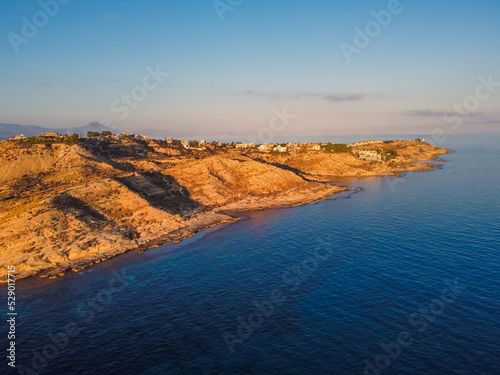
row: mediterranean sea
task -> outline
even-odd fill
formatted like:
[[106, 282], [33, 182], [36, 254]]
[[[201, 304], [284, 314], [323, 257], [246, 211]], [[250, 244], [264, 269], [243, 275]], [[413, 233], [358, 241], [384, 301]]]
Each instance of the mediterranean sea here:
[[[413, 374], [499, 374], [500, 340], [500, 138], [499, 133], [449, 135], [447, 141], [436, 146], [453, 149], [433, 171], [406, 174], [402, 177], [379, 177], [338, 181], [352, 188], [352, 192], [304, 206], [243, 213], [240, 221], [207, 230], [183, 242], [139, 253], [131, 252], [57, 280], [35, 278], [17, 281], [16, 366], [10, 373], [33, 374], [132, 374], [137, 375], [174, 374]], [[7, 333], [6, 314], [1, 325]]]

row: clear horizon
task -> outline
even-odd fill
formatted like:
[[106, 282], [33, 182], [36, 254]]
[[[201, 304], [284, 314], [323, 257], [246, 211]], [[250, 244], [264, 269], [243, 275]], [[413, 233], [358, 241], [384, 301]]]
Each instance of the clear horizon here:
[[31, 0], [26, 2], [2, 3], [1, 56], [0, 122], [51, 127], [82, 126], [93, 120], [127, 132], [153, 129], [204, 136], [252, 137], [267, 129], [279, 129], [278, 137], [371, 134], [431, 134], [436, 127], [455, 132], [491, 132], [499, 130], [500, 52], [498, 46], [500, 4], [492, 0], [476, 2], [468, 1], [371, 1], [360, 4], [346, 1], [334, 4], [325, 0], [306, 3], [295, 1], [232, 1], [158, 2], [146, 1], [135, 4], [122, 4], [116, 0], [79, 2], [75, 0]]

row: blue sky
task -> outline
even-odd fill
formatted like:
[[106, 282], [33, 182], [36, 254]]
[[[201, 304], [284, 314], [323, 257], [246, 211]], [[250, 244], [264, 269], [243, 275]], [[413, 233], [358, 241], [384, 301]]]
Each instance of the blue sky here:
[[[211, 0], [120, 1], [116, 0], [26, 0], [0, 2], [0, 122], [57, 126], [80, 126], [92, 121], [104, 121], [121, 130], [162, 129], [185, 135], [251, 135], [269, 126], [277, 110], [294, 114], [281, 135], [322, 135], [376, 133], [397, 133], [428, 134], [436, 127], [450, 128], [454, 122], [443, 120], [455, 104], [462, 105], [468, 100], [469, 108], [453, 131], [490, 131], [500, 129], [500, 84], [488, 92], [481, 88], [481, 99], [474, 100], [481, 77], [500, 83], [500, 2], [496, 0], [412, 0], [373, 1], [223, 0], [216, 2], [219, 13]], [[355, 44], [356, 28], [366, 31], [372, 31], [369, 46]], [[342, 43], [358, 49], [348, 62], [341, 48]], [[38, 30], [35, 36], [22, 33], [26, 18]], [[372, 12], [391, 16], [384, 26], [374, 19]], [[146, 79], [152, 69], [163, 73], [158, 80]], [[48, 5], [53, 14], [44, 17], [41, 3]], [[123, 96], [133, 93], [138, 100], [124, 101]]]

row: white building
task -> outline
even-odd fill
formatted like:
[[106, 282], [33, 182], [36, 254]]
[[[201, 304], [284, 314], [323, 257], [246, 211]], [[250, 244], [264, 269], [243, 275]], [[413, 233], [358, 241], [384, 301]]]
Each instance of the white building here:
[[382, 160], [382, 155], [380, 154], [375, 150], [355, 150], [353, 151], [354, 155], [363, 160], [368, 161], [375, 161], [377, 162]]
[[286, 146], [277, 146], [275, 147], [274, 147], [273, 151], [278, 152], [286, 152], [288, 151]]
[[236, 143], [235, 146], [235, 148], [240, 149], [255, 148], [255, 144], [253, 143]]

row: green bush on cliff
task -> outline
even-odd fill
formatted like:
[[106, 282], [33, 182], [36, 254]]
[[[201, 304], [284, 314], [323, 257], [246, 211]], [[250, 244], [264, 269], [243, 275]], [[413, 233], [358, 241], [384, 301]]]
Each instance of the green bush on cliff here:
[[71, 144], [78, 143], [79, 139], [78, 133], [77, 135], [76, 133], [70, 136], [65, 137], [63, 142], [69, 144]]
[[87, 133], [87, 137], [90, 138], [95, 138], [99, 136], [101, 134], [98, 132], [92, 131], [88, 131]]
[[322, 147], [325, 151], [331, 152], [344, 153], [350, 153], [351, 151], [351, 147], [345, 144], [333, 144], [329, 142], [330, 143], [328, 143]]
[[53, 143], [53, 139], [44, 138], [40, 137], [30, 137], [25, 140], [27, 144], [28, 143], [34, 144], [47, 143]]

